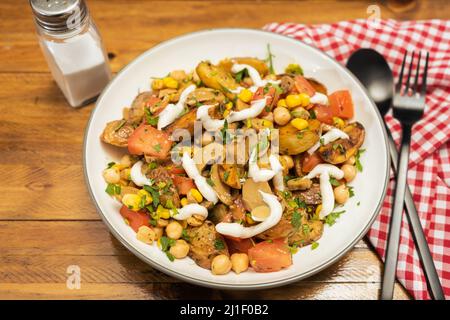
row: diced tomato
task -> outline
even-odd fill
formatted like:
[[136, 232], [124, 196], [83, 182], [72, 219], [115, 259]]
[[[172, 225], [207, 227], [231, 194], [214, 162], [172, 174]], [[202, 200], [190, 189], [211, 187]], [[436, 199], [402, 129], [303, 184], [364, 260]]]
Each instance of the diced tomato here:
[[314, 96], [315, 92], [316, 92], [314, 88], [309, 82], [309, 81], [302, 76], [298, 75], [295, 77], [295, 81], [294, 84], [296, 89], [298, 93], [305, 93], [311, 97]]
[[256, 272], [273, 272], [281, 270], [283, 268], [290, 266], [292, 263], [292, 256], [289, 248], [284, 239], [278, 239], [270, 242], [266, 241], [261, 242], [257, 244], [253, 247], [248, 250], [249, 259], [251, 265]]
[[273, 105], [275, 105], [277, 101], [274, 101], [274, 99], [277, 99], [278, 95], [276, 94], [276, 90], [274, 87], [270, 86], [271, 87], [267, 87], [267, 91], [268, 92], [264, 93], [264, 87], [259, 87], [255, 93], [253, 94], [252, 101], [257, 100], [259, 100], [265, 97], [267, 97], [266, 104], [266, 106], [261, 113], [260, 116], [266, 116], [271, 110]]
[[150, 226], [150, 219], [148, 215], [144, 212], [140, 211], [133, 211], [129, 209], [124, 205], [123, 205], [120, 210], [120, 214], [121, 214], [123, 218], [127, 219], [132, 229], [136, 232], [138, 231], [139, 227], [144, 226]]
[[185, 170], [180, 166], [174, 164], [166, 166], [166, 168], [170, 174], [177, 174], [177, 175], [181, 174], [185, 174]]
[[186, 177], [178, 175], [172, 175], [173, 182], [177, 189], [179, 194], [186, 195], [188, 194], [191, 189], [196, 188], [193, 179]]
[[332, 125], [333, 123], [333, 115], [331, 107], [330, 107], [326, 105], [315, 105], [315, 107], [313, 109], [315, 113], [317, 120], [319, 120], [321, 122]]
[[314, 153], [311, 155], [310, 155], [306, 153], [306, 154], [303, 159], [302, 164], [302, 171], [305, 173], [311, 172], [313, 168], [317, 165], [323, 162], [321, 158], [318, 153]]
[[349, 119], [353, 117], [354, 113], [354, 106], [352, 98], [349, 90], [341, 90], [333, 93], [328, 97], [333, 116], [340, 117], [340, 118]]
[[237, 239], [225, 238], [229, 251], [230, 254], [237, 253], [247, 253], [250, 248], [254, 247], [255, 244], [251, 238], [245, 239]]
[[139, 155], [145, 154], [149, 156], [155, 157], [161, 159], [166, 159], [168, 156], [173, 142], [169, 138], [168, 134], [149, 125], [143, 125], [139, 126], [128, 139], [128, 150], [130, 154]]

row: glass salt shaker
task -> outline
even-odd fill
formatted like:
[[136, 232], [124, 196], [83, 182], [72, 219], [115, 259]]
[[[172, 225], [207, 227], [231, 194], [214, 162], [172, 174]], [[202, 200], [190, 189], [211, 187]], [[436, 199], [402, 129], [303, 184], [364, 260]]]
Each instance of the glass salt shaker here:
[[90, 16], [84, 0], [29, 0], [34, 14], [39, 42], [54, 79], [64, 94], [71, 107], [78, 107], [94, 101], [112, 77], [106, 55], [99, 32]]

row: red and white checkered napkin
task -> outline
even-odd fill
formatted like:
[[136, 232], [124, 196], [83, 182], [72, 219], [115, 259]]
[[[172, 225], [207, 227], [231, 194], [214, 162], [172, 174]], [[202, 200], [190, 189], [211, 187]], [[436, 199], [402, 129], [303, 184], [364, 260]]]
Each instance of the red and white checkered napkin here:
[[[427, 101], [424, 118], [413, 129], [410, 162], [408, 180], [435, 263], [445, 291], [446, 299], [450, 297], [450, 139], [450, 21], [437, 20], [400, 22], [392, 20], [357, 20], [340, 22], [334, 24], [306, 25], [291, 23], [271, 23], [263, 29], [289, 36], [313, 45], [332, 56], [344, 64], [354, 50], [363, 47], [374, 48], [386, 58], [397, 80], [405, 50], [425, 50], [430, 52]], [[398, 279], [416, 299], [430, 299], [424, 275], [405, 215], [402, 226], [397, 273]], [[391, 181], [381, 212], [369, 232], [368, 237], [380, 256], [384, 258], [393, 196], [393, 181]], [[395, 140], [399, 142], [402, 129], [399, 124], [389, 113], [386, 120]]]

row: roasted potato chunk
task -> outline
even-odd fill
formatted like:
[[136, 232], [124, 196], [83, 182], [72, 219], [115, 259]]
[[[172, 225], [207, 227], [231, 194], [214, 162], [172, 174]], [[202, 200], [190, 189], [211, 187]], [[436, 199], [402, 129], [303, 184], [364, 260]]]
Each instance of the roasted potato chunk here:
[[225, 98], [224, 94], [220, 91], [216, 89], [208, 88], [198, 88], [188, 95], [186, 103], [190, 106], [196, 106], [197, 104], [198, 103], [207, 104], [222, 103], [225, 99]]
[[[187, 233], [189, 237], [190, 247], [189, 255], [201, 268], [210, 269], [212, 260], [216, 255], [223, 254], [229, 256], [228, 248], [224, 239], [215, 229], [215, 225], [207, 219], [203, 224], [197, 227], [192, 227], [187, 229]], [[221, 242], [220, 246], [216, 245]]]
[[288, 237], [288, 241], [290, 245], [295, 244], [300, 247], [305, 246], [309, 244], [314, 241], [316, 241], [322, 236], [324, 224], [321, 220], [314, 220], [312, 219], [308, 220], [304, 214], [302, 217], [302, 224], [300, 228], [296, 229], [294, 233]]
[[132, 123], [140, 123], [142, 120], [144, 116], [145, 112], [145, 106], [148, 101], [149, 101], [153, 94], [153, 93], [149, 91], [139, 93], [133, 101], [131, 106], [128, 112], [128, 121]]
[[209, 62], [202, 62], [196, 67], [196, 71], [200, 79], [207, 87], [219, 90], [225, 94], [229, 98], [233, 100], [237, 96], [229, 90], [237, 89], [238, 85], [233, 77], [227, 72], [222, 68], [214, 65]]
[[232, 205], [233, 201], [232, 197], [230, 193], [230, 189], [229, 186], [222, 182], [219, 172], [219, 166], [218, 164], [214, 164], [211, 168], [210, 176], [213, 186], [212, 186], [216, 193], [218, 197], [224, 204], [228, 205]]
[[121, 147], [127, 147], [128, 143], [128, 139], [134, 131], [133, 126], [128, 123], [124, 120], [119, 120], [108, 122], [101, 136], [101, 140], [106, 143], [116, 146]]
[[268, 74], [269, 70], [265, 61], [256, 58], [246, 57], [237, 57], [229, 59], [225, 59], [219, 62], [219, 66], [223, 68], [225, 71], [230, 72], [233, 64], [233, 62], [235, 62], [239, 64], [246, 64], [251, 66], [257, 70], [261, 76], [262, 77], [263, 77]]
[[196, 114], [197, 108], [194, 108], [189, 111], [174, 122], [170, 125], [169, 125], [165, 131], [171, 136], [173, 132], [178, 129], [187, 129], [192, 136], [194, 133], [194, 124], [196, 120]]
[[233, 164], [223, 164], [219, 166], [219, 174], [222, 181], [227, 185], [235, 189], [241, 189], [242, 185], [241, 184], [240, 179], [243, 175], [243, 171], [242, 168], [237, 165]]
[[320, 122], [316, 120], [309, 120], [309, 126], [307, 129], [300, 131], [296, 128], [290, 124], [284, 126], [279, 129], [279, 144], [280, 154], [295, 155], [302, 153], [312, 147], [315, 143], [319, 141], [318, 131], [320, 124]]
[[326, 162], [333, 164], [338, 164], [342, 163], [346, 161], [356, 153], [364, 141], [365, 135], [365, 130], [363, 126], [359, 122], [355, 122], [348, 125], [342, 130], [349, 135], [349, 139], [339, 139], [335, 141], [323, 146], [319, 148], [318, 152], [321, 158]]

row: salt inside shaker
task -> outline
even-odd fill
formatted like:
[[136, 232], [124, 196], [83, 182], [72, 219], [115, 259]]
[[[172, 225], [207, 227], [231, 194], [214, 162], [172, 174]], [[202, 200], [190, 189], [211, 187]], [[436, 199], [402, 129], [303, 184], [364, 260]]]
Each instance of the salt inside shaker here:
[[107, 61], [107, 56], [103, 47], [100, 35], [93, 21], [90, 16], [84, 0], [29, 0], [35, 17], [36, 27], [40, 45], [48, 64], [54, 79], [64, 94], [71, 107], [78, 107], [93, 101], [111, 79], [111, 72]]

